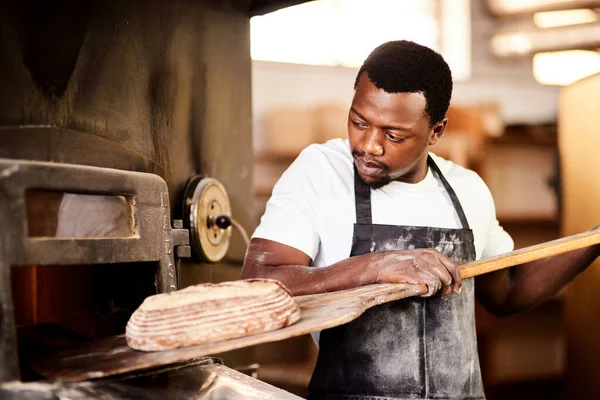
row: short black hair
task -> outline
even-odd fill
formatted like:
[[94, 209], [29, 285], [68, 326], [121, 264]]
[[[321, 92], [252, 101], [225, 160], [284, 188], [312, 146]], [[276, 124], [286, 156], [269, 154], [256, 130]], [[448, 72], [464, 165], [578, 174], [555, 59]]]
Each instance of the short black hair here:
[[430, 119], [430, 127], [442, 120], [445, 116], [448, 109], [452, 93], [453, 82], [449, 66], [440, 54], [429, 48], [410, 41], [401, 40], [387, 42], [376, 47], [365, 60], [358, 73], [354, 85], [355, 90], [363, 72], [367, 73], [370, 81], [377, 87], [389, 93], [409, 92], [413, 93], [418, 92], [423, 94], [426, 100], [426, 112]]

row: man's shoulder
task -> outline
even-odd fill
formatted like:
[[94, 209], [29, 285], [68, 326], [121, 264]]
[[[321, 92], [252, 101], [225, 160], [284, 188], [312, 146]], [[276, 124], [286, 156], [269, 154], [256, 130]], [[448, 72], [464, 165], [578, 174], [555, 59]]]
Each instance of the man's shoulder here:
[[348, 141], [341, 139], [333, 139], [325, 143], [317, 144], [312, 144], [308, 146], [302, 151], [294, 162], [294, 167], [303, 169], [306, 174], [323, 176], [329, 173], [346, 176], [347, 172], [352, 170], [352, 157]]
[[351, 152], [348, 141], [343, 139], [333, 139], [323, 143], [317, 143], [309, 145], [301, 152], [300, 156], [319, 158], [323, 160], [340, 161], [347, 162], [352, 160]]
[[322, 144], [312, 144], [303, 149], [298, 156], [282, 175], [275, 186], [274, 190], [274, 194], [279, 193], [283, 189], [286, 193], [293, 189], [295, 191], [304, 191], [308, 189], [312, 192], [324, 193], [332, 190], [340, 184], [347, 185], [353, 181], [352, 156], [347, 141], [340, 139], [334, 139]]

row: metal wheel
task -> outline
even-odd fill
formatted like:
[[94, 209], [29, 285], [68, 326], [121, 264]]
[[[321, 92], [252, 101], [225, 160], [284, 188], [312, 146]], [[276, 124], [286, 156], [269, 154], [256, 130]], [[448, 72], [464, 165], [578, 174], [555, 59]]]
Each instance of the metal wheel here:
[[208, 262], [215, 263], [221, 260], [225, 255], [229, 247], [231, 232], [231, 225], [224, 229], [217, 224], [217, 217], [223, 216], [230, 217], [231, 213], [231, 207], [226, 190], [220, 182], [212, 178], [197, 178], [191, 180], [186, 191], [184, 207], [184, 217], [188, 217], [189, 221], [192, 248], [196, 254]]

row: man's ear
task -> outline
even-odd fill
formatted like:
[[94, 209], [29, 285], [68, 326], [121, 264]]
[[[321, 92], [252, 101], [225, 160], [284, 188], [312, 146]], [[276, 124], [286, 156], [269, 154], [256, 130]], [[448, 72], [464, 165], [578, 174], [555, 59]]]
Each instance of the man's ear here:
[[447, 124], [448, 119], [444, 117], [444, 119], [434, 125], [431, 130], [428, 144], [431, 146], [437, 143], [438, 140], [441, 139], [445, 132], [445, 131]]

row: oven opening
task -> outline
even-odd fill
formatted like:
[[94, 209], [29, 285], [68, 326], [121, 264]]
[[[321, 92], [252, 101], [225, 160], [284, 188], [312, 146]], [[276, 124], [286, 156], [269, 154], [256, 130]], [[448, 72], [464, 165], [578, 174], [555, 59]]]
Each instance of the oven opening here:
[[146, 297], [156, 293], [155, 278], [158, 262], [102, 265], [39, 266], [11, 267], [11, 280], [15, 322], [22, 382], [44, 379], [35, 369], [35, 359], [84, 342], [97, 340], [124, 333], [126, 324], [130, 316]]
[[25, 197], [27, 216], [27, 229], [29, 237], [38, 238], [126, 238], [135, 235], [134, 200], [131, 196], [72, 193], [34, 189], [26, 190]]

